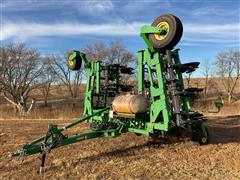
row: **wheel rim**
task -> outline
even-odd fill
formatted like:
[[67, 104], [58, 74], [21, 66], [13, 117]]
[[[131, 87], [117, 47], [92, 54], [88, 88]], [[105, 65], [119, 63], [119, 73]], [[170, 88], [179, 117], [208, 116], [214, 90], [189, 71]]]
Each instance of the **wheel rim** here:
[[201, 139], [202, 143], [206, 143], [207, 141], [207, 137], [202, 137]]
[[207, 143], [208, 139], [208, 135], [207, 128], [203, 125], [201, 125], [202, 135], [201, 140], [203, 144]]
[[68, 58], [68, 64], [69, 66], [73, 66], [74, 64], [75, 53], [74, 52], [70, 52]]
[[169, 31], [169, 25], [166, 21], [162, 21], [164, 22], [160, 22], [159, 25], [158, 23], [156, 27], [160, 28], [162, 31], [161, 33], [155, 33], [154, 36], [157, 40], [161, 40], [166, 39], [164, 38], [168, 35]]
[[69, 66], [73, 66], [74, 64], [75, 63], [71, 60], [68, 60], [68, 62]]

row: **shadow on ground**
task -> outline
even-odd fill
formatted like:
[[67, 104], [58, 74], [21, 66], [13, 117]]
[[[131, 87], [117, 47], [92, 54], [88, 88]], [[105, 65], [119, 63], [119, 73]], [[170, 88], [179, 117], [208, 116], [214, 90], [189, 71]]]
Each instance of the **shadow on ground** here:
[[[209, 132], [210, 140], [209, 144], [217, 144], [236, 143], [240, 143], [240, 115], [238, 116], [216, 117], [210, 117], [206, 124], [208, 127]], [[81, 159], [81, 162], [94, 161], [98, 160], [104, 157], [121, 157], [134, 156], [135, 154], [135, 150], [140, 150], [146, 148], [154, 148], [156, 149], [163, 148], [164, 145], [168, 144], [172, 144], [168, 142], [153, 142], [149, 141], [147, 143], [117, 150], [108, 152], [101, 153], [94, 156], [92, 156]]]
[[240, 142], [240, 115], [236, 116], [219, 117], [209, 118], [209, 121], [206, 123], [208, 127], [209, 131], [210, 139], [210, 143], [214, 144], [221, 143], [225, 143]]

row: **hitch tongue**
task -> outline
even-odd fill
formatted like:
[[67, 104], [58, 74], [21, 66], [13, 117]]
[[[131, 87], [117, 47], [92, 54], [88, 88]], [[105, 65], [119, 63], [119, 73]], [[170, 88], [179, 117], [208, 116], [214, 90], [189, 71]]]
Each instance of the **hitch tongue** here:
[[46, 153], [49, 152], [50, 154], [51, 148], [51, 147], [48, 149], [47, 143], [49, 139], [52, 136], [53, 137], [54, 130], [56, 132], [58, 129], [56, 125], [49, 124], [48, 126], [48, 130], [45, 136], [44, 141], [41, 147], [41, 153], [42, 155], [40, 164], [39, 173], [40, 174], [44, 173], [43, 172], [44, 167], [46, 158]]
[[39, 172], [39, 174], [42, 174], [44, 169], [45, 161], [46, 157], [46, 153], [44, 151], [41, 158], [41, 160]]

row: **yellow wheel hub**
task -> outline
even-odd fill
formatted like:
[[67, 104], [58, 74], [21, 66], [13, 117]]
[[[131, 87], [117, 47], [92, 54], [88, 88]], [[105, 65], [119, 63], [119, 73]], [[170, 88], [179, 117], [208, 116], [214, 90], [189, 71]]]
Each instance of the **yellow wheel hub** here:
[[202, 139], [202, 143], [206, 143], [207, 141], [207, 137], [202, 137], [201, 141]]
[[74, 65], [74, 62], [70, 60], [68, 60], [68, 64], [71, 66]]
[[156, 26], [158, 27], [165, 32], [161, 33], [155, 33], [154, 35], [157, 40], [162, 40], [168, 35], [169, 31], [169, 24], [165, 21], [161, 22]]
[[73, 57], [72, 57], [74, 53], [72, 52], [70, 52], [68, 57], [68, 61], [67, 61], [70, 66], [73, 66], [74, 64]]

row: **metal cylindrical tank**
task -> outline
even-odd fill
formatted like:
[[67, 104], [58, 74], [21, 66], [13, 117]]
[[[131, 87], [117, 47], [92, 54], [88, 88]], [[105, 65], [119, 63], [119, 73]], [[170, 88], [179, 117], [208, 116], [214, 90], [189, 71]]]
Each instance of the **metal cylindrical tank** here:
[[135, 95], [133, 96], [132, 97], [130, 103], [130, 108], [132, 112], [132, 113], [136, 114], [134, 113], [138, 113], [145, 112], [147, 110], [148, 106], [148, 101], [146, 97], [142, 95]]
[[147, 110], [148, 106], [148, 102], [146, 97], [142, 95], [132, 95], [128, 94], [126, 95], [122, 95], [118, 96], [114, 99], [112, 103], [113, 109], [114, 112], [125, 113], [129, 113], [134, 114], [144, 112]]

